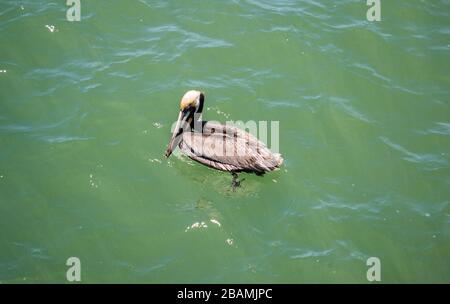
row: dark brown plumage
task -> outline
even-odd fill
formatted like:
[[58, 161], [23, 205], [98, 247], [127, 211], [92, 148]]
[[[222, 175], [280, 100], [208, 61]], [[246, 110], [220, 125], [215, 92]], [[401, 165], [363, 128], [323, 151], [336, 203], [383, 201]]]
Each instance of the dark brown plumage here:
[[[253, 173], [260, 175], [280, 167], [283, 161], [281, 154], [273, 153], [263, 143], [249, 133], [235, 127], [226, 125], [209, 122], [201, 122], [196, 120], [203, 109], [204, 97], [204, 93], [197, 91], [188, 91], [183, 97], [180, 104], [180, 112], [178, 121], [166, 152], [168, 158], [177, 145], [182, 152], [192, 159], [204, 165], [218, 170], [232, 172], [233, 174], [233, 185], [240, 183], [235, 180], [237, 172], [244, 172]], [[201, 126], [198, 131], [194, 126]]]
[[235, 127], [212, 123], [210, 122], [204, 122], [202, 133], [192, 132], [183, 132], [182, 139], [179, 145], [181, 151], [192, 159], [198, 162], [218, 170], [233, 172], [246, 172], [260, 174], [271, 171], [277, 168], [281, 165], [283, 160], [279, 154], [273, 154], [264, 144], [249, 133]]

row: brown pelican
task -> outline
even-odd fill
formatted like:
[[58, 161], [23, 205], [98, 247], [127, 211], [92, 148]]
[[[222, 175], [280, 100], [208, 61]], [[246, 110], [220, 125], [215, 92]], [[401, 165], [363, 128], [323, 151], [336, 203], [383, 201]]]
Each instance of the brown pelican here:
[[249, 133], [233, 126], [204, 121], [201, 120], [201, 114], [204, 106], [205, 96], [203, 92], [192, 90], [185, 93], [180, 102], [180, 111], [176, 125], [164, 156], [169, 157], [177, 145], [183, 153], [195, 161], [207, 166], [218, 170], [231, 172], [233, 177], [232, 182], [233, 191], [240, 183], [237, 178], [237, 173], [241, 172], [254, 173], [258, 175], [262, 175], [277, 168], [282, 164], [283, 160], [280, 154], [273, 153], [260, 141]]

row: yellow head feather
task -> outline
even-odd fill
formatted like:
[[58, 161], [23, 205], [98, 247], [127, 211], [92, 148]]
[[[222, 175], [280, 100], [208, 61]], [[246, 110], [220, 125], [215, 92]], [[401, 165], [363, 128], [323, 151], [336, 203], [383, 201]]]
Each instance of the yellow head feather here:
[[198, 99], [201, 93], [200, 91], [195, 90], [191, 90], [187, 92], [186, 92], [182, 98], [180, 104], [180, 110], [185, 110], [187, 107], [192, 106], [196, 106], [196, 102]]

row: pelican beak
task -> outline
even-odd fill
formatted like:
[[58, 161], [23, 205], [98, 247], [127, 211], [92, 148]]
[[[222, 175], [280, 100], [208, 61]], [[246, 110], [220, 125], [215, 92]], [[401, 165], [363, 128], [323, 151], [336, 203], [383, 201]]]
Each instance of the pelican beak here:
[[174, 130], [165, 153], [165, 156], [168, 158], [172, 153], [175, 148], [179, 143], [181, 139], [181, 135], [183, 131], [183, 127], [185, 122], [187, 118], [188, 117], [187, 112], [180, 110], [180, 111], [176, 125], [175, 129]]

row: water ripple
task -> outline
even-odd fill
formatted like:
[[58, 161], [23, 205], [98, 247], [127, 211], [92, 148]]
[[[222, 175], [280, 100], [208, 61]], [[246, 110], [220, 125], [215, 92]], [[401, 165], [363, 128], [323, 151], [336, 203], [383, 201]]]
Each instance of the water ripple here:
[[300, 259], [309, 258], [320, 257], [329, 256], [333, 251], [333, 249], [328, 249], [326, 250], [297, 250], [301, 252], [301, 253], [293, 255], [290, 256], [291, 259]]
[[61, 143], [77, 141], [84, 141], [94, 139], [94, 137], [73, 136], [64, 135], [60, 135], [58, 136], [40, 136], [39, 139], [49, 143]]
[[409, 151], [404, 147], [399, 144], [393, 142], [385, 136], [379, 136], [380, 140], [387, 145], [396, 151], [397, 151], [404, 155], [402, 158], [409, 162], [421, 164], [425, 164], [428, 169], [435, 169], [444, 167], [448, 167], [448, 162], [438, 154], [434, 154], [430, 153], [426, 154], [422, 154]]
[[368, 123], [372, 123], [373, 121], [359, 111], [354, 107], [352, 106], [350, 101], [347, 99], [339, 97], [332, 96], [330, 99], [333, 103], [334, 104], [338, 106], [346, 113], [352, 117], [364, 122]]
[[448, 135], [446, 136], [450, 135], [450, 123], [440, 122], [436, 122], [435, 124], [436, 126], [432, 128], [428, 128], [427, 130], [417, 132], [420, 134], [429, 134]]

